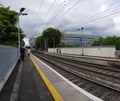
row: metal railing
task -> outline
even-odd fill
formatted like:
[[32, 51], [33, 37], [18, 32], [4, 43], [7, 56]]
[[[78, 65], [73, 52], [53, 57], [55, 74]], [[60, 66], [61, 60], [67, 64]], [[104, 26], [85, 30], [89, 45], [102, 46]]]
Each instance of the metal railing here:
[[18, 52], [19, 52], [18, 48], [12, 47], [10, 46], [0, 45], [0, 92], [2, 88], [10, 75], [16, 64], [19, 58], [19, 56]]

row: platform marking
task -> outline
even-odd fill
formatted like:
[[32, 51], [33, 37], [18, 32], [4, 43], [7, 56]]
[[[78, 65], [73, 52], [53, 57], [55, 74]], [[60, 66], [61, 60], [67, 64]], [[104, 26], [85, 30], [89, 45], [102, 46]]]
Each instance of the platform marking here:
[[37, 64], [32, 58], [31, 56], [30, 58], [31, 60], [37, 70], [39, 74], [42, 78], [49, 90], [53, 96], [53, 97], [55, 101], [65, 101], [63, 99], [54, 87], [51, 83], [47, 78], [43, 72]]

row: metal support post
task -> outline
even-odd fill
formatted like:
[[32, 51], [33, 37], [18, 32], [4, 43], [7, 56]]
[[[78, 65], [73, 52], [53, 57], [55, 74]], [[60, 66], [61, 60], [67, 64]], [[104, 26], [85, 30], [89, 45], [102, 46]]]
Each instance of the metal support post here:
[[[83, 36], [82, 38], [82, 56], [84, 55], [84, 51], [83, 40]], [[84, 34], [83, 31], [84, 28], [82, 26], [81, 31], [82, 29], [82, 36]]]

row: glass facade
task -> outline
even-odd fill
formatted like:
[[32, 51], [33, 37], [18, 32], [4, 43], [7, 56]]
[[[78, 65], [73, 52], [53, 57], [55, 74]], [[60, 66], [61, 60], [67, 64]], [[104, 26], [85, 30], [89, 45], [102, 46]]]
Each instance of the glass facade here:
[[99, 36], [92, 35], [88, 35], [76, 34], [64, 34], [64, 36], [61, 40], [61, 42], [64, 42], [66, 44], [73, 44], [78, 46], [82, 46], [82, 44], [85, 46], [91, 46], [95, 40], [96, 41], [99, 37]]

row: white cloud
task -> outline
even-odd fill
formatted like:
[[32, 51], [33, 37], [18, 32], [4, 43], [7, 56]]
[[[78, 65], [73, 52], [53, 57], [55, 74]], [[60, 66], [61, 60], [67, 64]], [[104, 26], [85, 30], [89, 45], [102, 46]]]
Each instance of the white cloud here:
[[[27, 9], [23, 12], [27, 12], [28, 14], [28, 15], [23, 17], [22, 15], [20, 18], [20, 25], [21, 27], [28, 36], [34, 36], [37, 34], [35, 33], [40, 33], [46, 28], [52, 26], [59, 29], [64, 32], [65, 31], [70, 32], [76, 32], [78, 28], [84, 27], [86, 31], [87, 31], [94, 34], [106, 36], [108, 32], [109, 34], [110, 35], [119, 35], [120, 37], [120, 15], [116, 14], [117, 15], [107, 17], [103, 19], [91, 22], [92, 23], [86, 23], [85, 25], [81, 25], [85, 22], [90, 22], [90, 21], [95, 19], [96, 18], [102, 17], [112, 12], [119, 11], [118, 7], [120, 8], [120, 0], [83, 0], [80, 2], [70, 10], [69, 10], [71, 6], [80, 0], [28, 0], [30, 1], [24, 0], [25, 1], [17, 0], [1, 0], [1, 3], [5, 6], [11, 6], [11, 10], [12, 9], [18, 12], [21, 7], [25, 7]], [[48, 14], [47, 15], [48, 10], [53, 4], [54, 1], [56, 1], [54, 5]], [[69, 11], [63, 16], [60, 15], [64, 14], [68, 9]], [[101, 14], [99, 16], [95, 17], [95, 15], [98, 14]], [[55, 22], [54, 22], [56, 18], [59, 19]], [[90, 19], [91, 15], [93, 17]], [[99, 13], [102, 12], [103, 12], [104, 10], [104, 13]], [[60, 8], [61, 6], [61, 10]]]
[[106, 7], [104, 4], [102, 5], [101, 6], [100, 10], [101, 12], [105, 11]]

